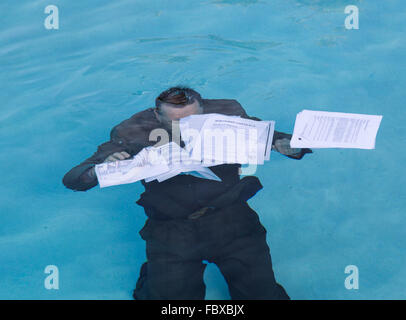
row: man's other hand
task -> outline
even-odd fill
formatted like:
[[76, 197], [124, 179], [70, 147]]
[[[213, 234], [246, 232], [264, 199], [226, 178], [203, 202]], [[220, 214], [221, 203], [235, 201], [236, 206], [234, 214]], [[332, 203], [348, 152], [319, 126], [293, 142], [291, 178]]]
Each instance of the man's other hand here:
[[[124, 152], [117, 152], [110, 155], [103, 161], [104, 163], [108, 162], [112, 162], [116, 161], [123, 160], [127, 159], [131, 157], [127, 152], [123, 151]], [[95, 168], [95, 166], [94, 166], [89, 169], [88, 169], [86, 173], [88, 178], [93, 179], [96, 177]], [[85, 174], [84, 179], [86, 179], [86, 175]]]
[[291, 148], [290, 145], [290, 139], [286, 138], [282, 138], [284, 139], [279, 139], [275, 141], [275, 145], [274, 146], [277, 151], [285, 155], [292, 155], [297, 154], [301, 152], [301, 149], [299, 148]]
[[123, 160], [127, 159], [131, 157], [127, 152], [123, 151], [121, 152], [116, 152], [108, 156], [104, 161], [105, 162], [112, 162], [116, 161]]

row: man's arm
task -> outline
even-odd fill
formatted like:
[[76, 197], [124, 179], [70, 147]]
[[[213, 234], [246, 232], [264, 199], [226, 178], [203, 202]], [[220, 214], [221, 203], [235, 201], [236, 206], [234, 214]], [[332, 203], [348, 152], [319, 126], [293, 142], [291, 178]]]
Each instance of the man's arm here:
[[[272, 149], [290, 158], [299, 160], [303, 158], [306, 153], [313, 153], [311, 149], [305, 148], [290, 148], [290, 141], [292, 137], [292, 134], [285, 133], [281, 132], [275, 130], [274, 132], [272, 144]], [[236, 101], [240, 109], [241, 117], [253, 120], [261, 121], [260, 118], [248, 116], [248, 115], [242, 106]]]
[[92, 188], [98, 184], [97, 178], [94, 169], [95, 165], [107, 161], [124, 160], [121, 158], [126, 158], [130, 157], [130, 154], [126, 153], [123, 140], [117, 135], [113, 128], [110, 135], [110, 141], [104, 143], [99, 146], [97, 150], [92, 156], [73, 168], [67, 173], [65, 175], [63, 179], [63, 184], [68, 188], [77, 191], [85, 191]]

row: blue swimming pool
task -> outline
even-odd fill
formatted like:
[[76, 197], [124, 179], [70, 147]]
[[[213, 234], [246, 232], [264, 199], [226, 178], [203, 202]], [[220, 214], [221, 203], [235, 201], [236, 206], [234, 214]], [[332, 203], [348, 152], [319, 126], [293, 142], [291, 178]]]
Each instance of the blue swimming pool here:
[[[99, 144], [108, 140], [111, 127], [142, 109], [153, 106], [156, 95], [167, 88], [179, 84], [188, 85], [201, 93], [204, 98], [236, 98], [250, 115], [276, 121], [276, 130], [292, 133], [296, 114], [303, 109], [384, 115], [374, 150], [346, 149], [316, 149], [299, 162], [276, 153], [256, 172], [264, 187], [250, 202], [266, 228], [276, 277], [293, 299], [406, 299], [405, 238], [406, 232], [405, 153], [406, 21], [405, 1], [283, 0], [170, 0], [64, 1], [18, 1], [0, 2], [0, 103], [1, 169], [0, 200], [0, 299], [130, 299], [145, 255], [145, 244], [138, 234], [146, 219], [144, 212], [135, 202], [143, 189], [140, 183], [101, 189], [97, 187], [87, 192], [73, 192], [62, 185], [61, 179], [69, 169], [91, 155]], [[229, 299], [226, 283], [215, 265], [210, 264], [205, 273], [206, 299]], [[59, 269], [59, 290], [46, 290], [44, 268], [53, 264]], [[43, 10], [51, 4], [59, 8], [59, 29], [48, 30], [43, 26], [47, 15]], [[359, 271], [359, 289], [347, 290], [344, 284], [347, 265], [356, 265]], [[359, 29], [345, 29], [346, 5], [356, 5], [359, 9]]]

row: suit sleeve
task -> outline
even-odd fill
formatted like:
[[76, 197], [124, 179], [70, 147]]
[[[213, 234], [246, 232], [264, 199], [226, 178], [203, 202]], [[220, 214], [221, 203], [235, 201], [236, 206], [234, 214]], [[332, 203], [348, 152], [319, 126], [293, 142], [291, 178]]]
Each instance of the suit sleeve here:
[[[298, 160], [302, 159], [305, 154], [308, 153], [312, 153], [314, 152], [310, 149], [306, 148], [299, 148], [300, 152], [294, 152], [294, 149], [290, 149], [293, 151], [287, 154], [283, 153], [282, 154], [290, 158]], [[279, 152], [280, 151], [275, 148], [275, 143], [277, 140], [284, 139], [289, 139], [289, 141], [292, 137], [292, 134], [281, 132], [275, 130], [274, 132], [272, 144], [272, 150], [278, 151]], [[240, 113], [241, 117], [248, 119], [254, 120], [261, 121], [261, 119], [256, 117], [253, 117], [249, 116], [241, 105], [241, 104], [236, 101], [235, 101], [238, 108], [238, 113]]]
[[84, 191], [88, 190], [92, 188], [98, 184], [97, 178], [95, 175], [91, 175], [91, 168], [98, 164], [102, 163], [108, 156], [116, 152], [125, 151], [124, 144], [123, 140], [118, 136], [114, 127], [110, 135], [110, 141], [104, 143], [98, 146], [97, 150], [92, 156], [73, 168], [68, 172], [64, 176], [62, 181], [65, 186], [70, 189], [77, 191]]

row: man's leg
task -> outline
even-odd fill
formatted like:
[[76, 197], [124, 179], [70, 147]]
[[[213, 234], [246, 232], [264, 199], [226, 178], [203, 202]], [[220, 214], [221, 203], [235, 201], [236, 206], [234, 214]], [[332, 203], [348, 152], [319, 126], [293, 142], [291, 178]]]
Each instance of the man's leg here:
[[168, 260], [164, 261], [149, 261], [143, 264], [137, 284], [133, 294], [134, 299], [141, 300], [203, 300], [205, 296], [205, 285], [203, 281], [203, 275], [206, 265], [199, 261], [194, 262], [188, 261], [180, 261], [176, 262]]
[[146, 290], [147, 272], [147, 262], [144, 262], [142, 266], [141, 267], [139, 277], [136, 284], [136, 287], [133, 292], [133, 298], [136, 300], [147, 300], [148, 298], [148, 294]]
[[266, 231], [260, 222], [256, 213], [249, 206], [240, 208], [245, 212], [234, 213], [239, 216], [235, 221], [235, 238], [223, 247], [215, 261], [228, 284], [231, 298], [245, 300], [253, 299], [264, 300], [271, 300], [290, 299], [283, 287], [276, 282], [272, 266], [270, 251], [266, 241]]
[[147, 256], [148, 261], [143, 264], [140, 271], [140, 275], [133, 296], [136, 299], [162, 300], [171, 299], [194, 300], [203, 300], [205, 296], [205, 285], [203, 279], [203, 274], [206, 266], [196, 254], [196, 245], [193, 240], [193, 230], [182, 222], [158, 223], [154, 223], [150, 221], [140, 234], [146, 242]]

